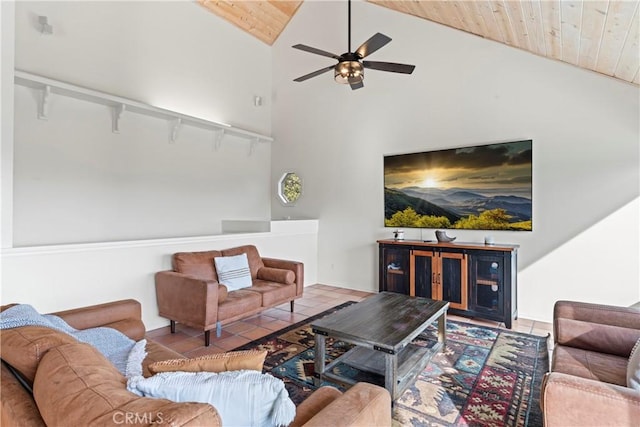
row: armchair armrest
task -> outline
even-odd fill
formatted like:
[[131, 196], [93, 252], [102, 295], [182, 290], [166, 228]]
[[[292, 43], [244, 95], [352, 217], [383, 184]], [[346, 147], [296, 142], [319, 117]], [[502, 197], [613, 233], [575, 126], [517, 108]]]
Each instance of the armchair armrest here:
[[292, 271], [295, 275], [296, 291], [296, 295], [298, 296], [302, 295], [303, 291], [304, 283], [304, 265], [302, 262], [287, 260], [271, 258], [264, 258], [263, 256], [262, 261], [265, 267], [272, 268], [283, 269]]
[[138, 340], [143, 338], [145, 334], [145, 326], [141, 319], [141, 305], [137, 300], [130, 299], [88, 306], [52, 313], [66, 321], [68, 324], [77, 329], [85, 329], [97, 327], [111, 327], [118, 330], [133, 339]]
[[217, 281], [200, 279], [192, 276], [172, 271], [162, 271], [155, 274], [156, 297], [159, 311], [159, 315], [195, 328], [213, 329], [217, 320], [218, 304], [218, 288], [219, 284]]
[[636, 342], [640, 337], [640, 310], [628, 307], [621, 307], [570, 301], [557, 301], [554, 307], [554, 340], [556, 344], [625, 357], [629, 357], [632, 349]]
[[[361, 382], [356, 384], [341, 395], [332, 397], [330, 393], [320, 393], [319, 399], [330, 402], [302, 424], [305, 427], [318, 427], [333, 426], [337, 427], [358, 426], [390, 426], [392, 421], [391, 416], [391, 400], [389, 392], [384, 388], [368, 383]], [[320, 406], [314, 404], [316, 391], [298, 407], [298, 412], [304, 410], [306, 406]], [[292, 425], [297, 425], [298, 417]]]
[[543, 381], [541, 400], [545, 427], [563, 426], [611, 426], [634, 425], [640, 418], [640, 391], [625, 387], [561, 373], [553, 372], [546, 375]]

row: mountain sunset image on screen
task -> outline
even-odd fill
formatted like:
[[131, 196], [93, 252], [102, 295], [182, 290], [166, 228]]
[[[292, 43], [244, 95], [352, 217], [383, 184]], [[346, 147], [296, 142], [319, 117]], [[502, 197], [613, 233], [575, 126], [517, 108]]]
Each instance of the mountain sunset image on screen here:
[[384, 156], [384, 169], [385, 226], [391, 227], [482, 229], [494, 229], [532, 231], [532, 140], [525, 140], [423, 152]]

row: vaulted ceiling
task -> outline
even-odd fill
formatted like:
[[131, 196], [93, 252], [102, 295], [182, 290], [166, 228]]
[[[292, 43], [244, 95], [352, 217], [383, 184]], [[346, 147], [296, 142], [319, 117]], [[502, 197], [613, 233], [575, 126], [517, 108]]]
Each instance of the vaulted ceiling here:
[[[609, 76], [640, 86], [640, 0], [468, 0], [464, 1], [444, 0], [365, 0], [371, 3], [438, 23], [545, 57], [564, 62]], [[204, 7], [268, 44], [272, 45], [301, 5], [302, 1], [267, 0], [263, 1], [231, 0], [198, 0]]]

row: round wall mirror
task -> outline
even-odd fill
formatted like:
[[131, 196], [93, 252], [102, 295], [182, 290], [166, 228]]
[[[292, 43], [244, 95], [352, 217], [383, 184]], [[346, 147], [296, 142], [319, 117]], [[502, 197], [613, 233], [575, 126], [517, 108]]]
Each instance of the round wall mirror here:
[[294, 205], [297, 200], [299, 199], [302, 194], [302, 183], [300, 177], [294, 172], [286, 172], [281, 178], [278, 183], [278, 193], [279, 197], [283, 204], [288, 205]]

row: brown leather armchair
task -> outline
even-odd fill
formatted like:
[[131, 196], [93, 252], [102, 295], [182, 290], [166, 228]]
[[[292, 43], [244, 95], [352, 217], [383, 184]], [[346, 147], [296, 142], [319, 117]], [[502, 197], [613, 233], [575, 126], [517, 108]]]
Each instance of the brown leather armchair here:
[[554, 346], [551, 372], [546, 375], [542, 385], [541, 402], [545, 426], [626, 426], [637, 425], [640, 420], [640, 391], [628, 388], [626, 384], [627, 365], [632, 350], [640, 335], [640, 311], [636, 308], [611, 306], [558, 300], [554, 308]]

